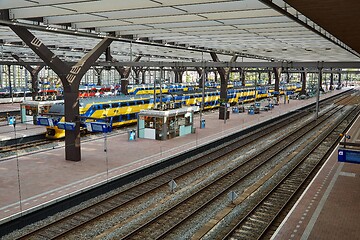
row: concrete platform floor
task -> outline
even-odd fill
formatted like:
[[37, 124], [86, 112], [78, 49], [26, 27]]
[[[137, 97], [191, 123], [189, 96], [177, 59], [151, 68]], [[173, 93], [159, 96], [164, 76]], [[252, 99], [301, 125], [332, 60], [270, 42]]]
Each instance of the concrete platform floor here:
[[[230, 119], [225, 122], [218, 119], [218, 110], [205, 113], [206, 125], [204, 129], [199, 129], [200, 123], [199, 116], [195, 116], [196, 133], [164, 141], [141, 139], [131, 142], [127, 141], [127, 134], [125, 130], [114, 135], [108, 135], [106, 143], [108, 151], [104, 152], [105, 141], [102, 135], [98, 135], [90, 141], [82, 141], [81, 148], [82, 160], [78, 162], [65, 161], [64, 147], [45, 150], [34, 153], [26, 154], [0, 160], [0, 224], [18, 216], [53, 203], [67, 197], [103, 183], [113, 178], [117, 178], [160, 161], [163, 161], [175, 155], [215, 140], [258, 123], [284, 114], [314, 102], [315, 98], [304, 100], [290, 100], [289, 105], [281, 99], [280, 104], [270, 111], [254, 115], [248, 115], [247, 113], [231, 114]], [[338, 93], [344, 90], [338, 90], [320, 96], [322, 99]]]
[[[321, 169], [288, 215], [272, 238], [273, 240], [296, 239], [307, 240], [305, 239], [322, 240], [336, 239], [349, 240], [360, 239], [360, 164], [338, 162], [337, 157], [338, 152], [336, 148]], [[352, 141], [360, 143], [360, 115], [347, 134], [352, 136]]]

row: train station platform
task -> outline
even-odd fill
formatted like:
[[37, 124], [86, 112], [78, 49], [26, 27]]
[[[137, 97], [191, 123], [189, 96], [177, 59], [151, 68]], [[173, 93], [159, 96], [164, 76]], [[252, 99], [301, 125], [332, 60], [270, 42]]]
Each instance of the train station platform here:
[[5, 116], [6, 114], [7, 113], [12, 112], [16, 112], [16, 111], [20, 113], [20, 103], [4, 103], [0, 104], [0, 115], [1, 115]]
[[[324, 165], [310, 184], [272, 237], [271, 240], [296, 239], [304, 240], [309, 239], [319, 240], [340, 239], [360, 239], [360, 230], [359, 226], [360, 220], [360, 164], [338, 162], [338, 149], [335, 149]], [[350, 142], [360, 143], [360, 115], [346, 134], [351, 136]]]
[[[8, 104], [0, 104], [0, 116], [4, 116], [4, 120], [0, 122], [0, 146], [4, 146], [6, 141], [17, 139], [19, 143], [25, 138], [30, 137], [32, 138], [37, 135], [44, 135], [46, 131], [43, 126], [34, 125], [32, 122], [28, 122], [20, 123], [20, 103], [10, 103]], [[5, 119], [8, 112], [11, 115], [18, 115], [15, 127], [13, 125], [9, 125]]]
[[[58, 146], [30, 153], [23, 153], [7, 158], [0, 159], [0, 218], [0, 224], [27, 213], [72, 196], [88, 189], [93, 188], [110, 180], [122, 177], [133, 172], [187, 151], [257, 124], [285, 114], [315, 102], [317, 98], [312, 98], [304, 100], [291, 100], [285, 103], [281, 97], [280, 104], [270, 111], [263, 111], [259, 114], [250, 115], [246, 113], [231, 113], [230, 119], [225, 121], [217, 119], [219, 115], [218, 110], [204, 112], [203, 117], [206, 121], [205, 128], [200, 128], [200, 122], [199, 115], [196, 115], [194, 121], [196, 129], [195, 133], [165, 141], [161, 141], [145, 139], [138, 139], [134, 141], [128, 141], [128, 130], [108, 134], [106, 138], [101, 135], [94, 135], [89, 139], [81, 141], [81, 150], [82, 160], [78, 162], [66, 161], [63, 143]], [[322, 100], [347, 89], [341, 89], [320, 96]]]

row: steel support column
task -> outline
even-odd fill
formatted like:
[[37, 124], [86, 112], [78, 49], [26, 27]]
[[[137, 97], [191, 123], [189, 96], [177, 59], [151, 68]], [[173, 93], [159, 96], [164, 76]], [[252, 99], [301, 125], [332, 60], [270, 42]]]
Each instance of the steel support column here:
[[304, 70], [299, 74], [301, 74], [301, 78], [302, 86], [300, 93], [300, 95], [306, 95], [306, 86], [307, 78], [306, 80], [307, 73], [305, 69], [306, 68], [301, 69]]
[[330, 80], [330, 88], [328, 89], [333, 90], [334, 89], [333, 84], [334, 86], [334, 75], [332, 71], [333, 70], [331, 67]]
[[338, 76], [338, 86], [341, 86], [342, 82], [341, 84], [341, 68]]
[[195, 67], [195, 68], [197, 72], [199, 77], [198, 76], [199, 81], [198, 84], [201, 89], [203, 86], [203, 81], [201, 80], [202, 78], [203, 73], [204, 73], [203, 69], [199, 67]]
[[4, 87], [3, 86], [3, 65], [0, 65], [0, 88]]
[[10, 94], [11, 99], [12, 97], [12, 104], [13, 102], [13, 90], [11, 80], [11, 67], [10, 65], [6, 66], [8, 67], [8, 83]]
[[[128, 91], [127, 87], [129, 83], [128, 79], [131, 71], [131, 67], [128, 67], [113, 65], [118, 72], [120, 76], [121, 80], [121, 93], [128, 95]], [[114, 62], [118, 62], [118, 60], [112, 57], [110, 47], [107, 47], [105, 54], [106, 58], [106, 61], [116, 63]], [[141, 58], [141, 56], [137, 56], [134, 60], [133, 62], [139, 62]]]
[[275, 92], [279, 92], [279, 86], [280, 80], [279, 75], [280, 77], [279, 69], [277, 68], [273, 68], [274, 75], [275, 81], [275, 86], [274, 90]]
[[268, 71], [268, 85], [270, 85], [272, 81], [272, 72], [270, 71]]
[[205, 81], [206, 75], [206, 74], [205, 70], [198, 67], [196, 69], [199, 75], [199, 83], [198, 81], [199, 88], [204, 88]]
[[182, 77], [184, 73], [186, 70], [186, 68], [180, 68], [174, 67], [172, 68], [175, 75], [175, 83], [182, 83]]
[[[29, 65], [25, 64], [24, 66], [26, 70], [28, 70], [30, 74], [32, 82], [31, 81], [32, 89], [32, 100], [36, 100], [35, 99], [38, 94], [38, 75], [41, 70], [44, 66], [38, 66], [34, 68]], [[11, 55], [20, 63], [24, 62], [23, 61], [18, 55], [14, 54]]]
[[13, 25], [9, 27], [35, 52], [60, 78], [64, 89], [65, 115], [65, 122], [75, 122], [76, 126], [74, 131], [66, 131], [65, 138], [65, 159], [72, 161], [81, 161], [80, 136], [79, 108], [78, 95], [79, 85], [82, 77], [105, 50], [110, 45], [113, 40], [108, 38], [104, 39], [89, 52], [77, 63], [71, 67], [66, 64], [55, 54], [51, 51], [37, 38], [27, 29], [23, 27]]
[[287, 68], [286, 75], [286, 82], [289, 83], [290, 83], [290, 74]]
[[[323, 80], [323, 78], [322, 67], [321, 70], [319, 73], [319, 89], [321, 92], [325, 92], [322, 86]], [[320, 79], [320, 75], [321, 73], [321, 77]]]
[[[124, 68], [121, 68], [121, 72], [119, 72], [122, 78], [121, 81], [121, 91], [122, 93], [127, 95], [128, 93], [128, 87], [129, 81], [128, 79], [130, 75], [132, 68], [133, 67], [128, 67]], [[141, 58], [141, 56], [137, 56], [134, 60], [134, 62], [139, 62]]]
[[242, 86], [244, 86], [246, 85], [245, 80], [245, 68], [241, 68], [240, 66], [239, 71], [240, 80], [242, 84]]
[[140, 83], [140, 72], [142, 71], [142, 67], [134, 67], [133, 71], [134, 69], [135, 79], [135, 83], [138, 84]]
[[93, 67], [94, 71], [95, 70], [97, 78], [97, 85], [100, 86], [102, 85], [101, 76], [101, 74], [104, 69], [103, 67]]
[[177, 73], [177, 69], [174, 67], [172, 67], [174, 74], [174, 82], [177, 83], [179, 82], [179, 75]]
[[[227, 100], [227, 84], [228, 82], [230, 69], [225, 70], [225, 68], [221, 67], [217, 67], [217, 70], [219, 74], [221, 80], [220, 89], [220, 98], [219, 119], [223, 119], [225, 120], [228, 118], [227, 113], [227, 106], [226, 108]], [[214, 62], [220, 62], [220, 61], [216, 53], [214, 52], [210, 52], [211, 57]], [[231, 62], [235, 62], [237, 58], [237, 55], [234, 55], [230, 61]]]
[[142, 68], [141, 73], [142, 75], [142, 79], [141, 84], [145, 84], [146, 79], [145, 75], [146, 77], [146, 73], [147, 69], [143, 68]]
[[322, 68], [319, 68], [319, 72], [318, 75], [319, 73], [317, 88], [316, 103], [316, 112], [315, 119], [318, 119], [319, 111], [319, 104], [320, 94], [322, 79]]

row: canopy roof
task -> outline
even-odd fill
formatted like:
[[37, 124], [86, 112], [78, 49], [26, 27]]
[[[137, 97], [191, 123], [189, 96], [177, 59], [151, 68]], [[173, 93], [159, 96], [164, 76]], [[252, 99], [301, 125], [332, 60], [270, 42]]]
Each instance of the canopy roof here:
[[[241, 57], [239, 61], [359, 61], [359, 51], [354, 44], [346, 44], [348, 39], [342, 36], [337, 38], [339, 30], [333, 35], [325, 30], [332, 31], [331, 27], [325, 27], [322, 21], [313, 17], [315, 10], [310, 12], [311, 18], [300, 13], [302, 4], [295, 9], [281, 0], [182, 0], [123, 0], [119, 1], [111, 0], [1, 0], [0, 5], [1, 12], [0, 29], [0, 58], [4, 61], [16, 61], [11, 54], [15, 54], [27, 61], [39, 61], [39, 59], [7, 25], [18, 24], [28, 27], [34, 35], [65, 61], [76, 61], [89, 51], [105, 36], [116, 39], [111, 45], [111, 55], [119, 61], [130, 61], [141, 54], [143, 61], [213, 61], [207, 52], [216, 52], [221, 61], [229, 61], [234, 54]], [[328, 1], [317, 1], [316, 7], [326, 9], [332, 7], [327, 4]], [[351, 6], [352, 0], [336, 3]], [[307, 14], [313, 1], [307, 1], [309, 5], [305, 5]], [[333, 21], [340, 25], [345, 23], [334, 18]], [[322, 22], [320, 26], [311, 20]], [[104, 61], [105, 57], [101, 56], [100, 61]], [[298, 1], [286, 1], [294, 4]]]

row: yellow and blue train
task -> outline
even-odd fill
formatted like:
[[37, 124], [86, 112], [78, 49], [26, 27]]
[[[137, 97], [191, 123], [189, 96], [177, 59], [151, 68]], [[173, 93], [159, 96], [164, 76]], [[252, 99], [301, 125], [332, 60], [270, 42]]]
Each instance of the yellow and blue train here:
[[[150, 109], [165, 109], [179, 108], [183, 106], [199, 106], [202, 101], [202, 91], [181, 91], [179, 92], [163, 92], [162, 99], [157, 95], [154, 102], [154, 95], [137, 95], [87, 98], [79, 100], [79, 112], [82, 120], [81, 125], [85, 130], [85, 124], [92, 121], [103, 122], [110, 120], [112, 127], [117, 127], [128, 124], [136, 123], [138, 114], [141, 110]], [[247, 87], [228, 89], [227, 102], [231, 105], [235, 105], [269, 97], [274, 90], [274, 85], [267, 85], [269, 86]], [[216, 89], [212, 90], [206, 90], [204, 93], [204, 110], [216, 108], [220, 106], [220, 91]], [[64, 104], [57, 104], [51, 107], [48, 114], [52, 116], [53, 122], [64, 122]], [[50, 139], [57, 139], [65, 137], [65, 130], [59, 129], [56, 125], [52, 127], [47, 127], [46, 137]], [[298, 91], [295, 85], [281, 87], [280, 94], [286, 91]]]
[[[161, 89], [159, 84], [156, 84], [155, 89], [156, 94], [160, 94], [160, 89], [162, 93], [166, 94], [167, 93], [178, 92], [180, 91], [185, 92], [189, 92], [194, 91], [198, 89], [198, 85], [194, 83], [184, 83], [180, 84], [161, 84]], [[152, 84], [141, 84], [139, 85], [129, 85], [127, 86], [128, 94], [131, 95], [141, 95], [154, 94], [154, 85]]]

